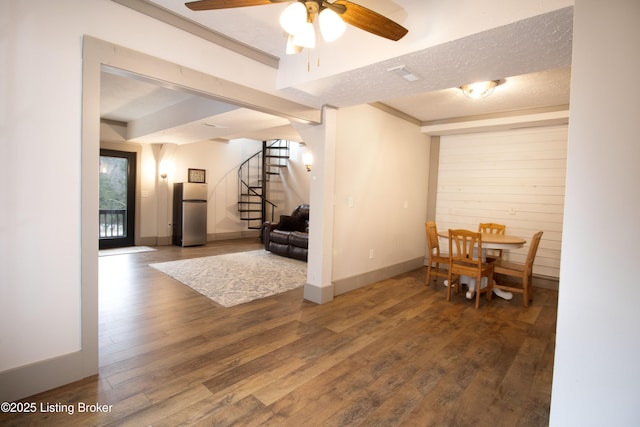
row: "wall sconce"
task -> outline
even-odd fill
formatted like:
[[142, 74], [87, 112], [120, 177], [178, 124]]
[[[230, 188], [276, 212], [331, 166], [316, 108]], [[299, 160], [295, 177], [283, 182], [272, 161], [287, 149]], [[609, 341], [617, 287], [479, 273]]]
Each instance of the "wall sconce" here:
[[162, 179], [167, 179], [169, 173], [171, 169], [171, 165], [170, 164], [167, 160], [162, 160], [159, 166], [159, 174]]
[[312, 153], [307, 151], [307, 152], [304, 153], [302, 157], [303, 164], [304, 164], [308, 172], [312, 171], [311, 170], [311, 166], [313, 165], [313, 157]]
[[494, 90], [501, 82], [500, 80], [494, 80], [490, 81], [478, 82], [461, 86], [460, 87], [465, 97], [472, 99], [478, 99], [487, 97], [492, 94]]

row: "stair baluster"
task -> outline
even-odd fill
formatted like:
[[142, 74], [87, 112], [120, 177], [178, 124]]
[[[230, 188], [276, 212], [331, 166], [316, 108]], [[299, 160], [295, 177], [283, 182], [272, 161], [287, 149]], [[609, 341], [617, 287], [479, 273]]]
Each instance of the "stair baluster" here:
[[276, 205], [267, 199], [268, 193], [268, 183], [271, 176], [280, 174], [280, 168], [286, 167], [289, 156], [289, 141], [283, 140], [274, 140], [270, 144], [263, 140], [263, 147], [261, 151], [256, 153], [240, 165], [238, 172], [239, 193], [238, 200], [238, 210], [240, 214], [240, 219], [248, 222], [248, 229], [260, 229], [267, 216], [267, 207], [271, 207], [271, 221], [273, 221]]

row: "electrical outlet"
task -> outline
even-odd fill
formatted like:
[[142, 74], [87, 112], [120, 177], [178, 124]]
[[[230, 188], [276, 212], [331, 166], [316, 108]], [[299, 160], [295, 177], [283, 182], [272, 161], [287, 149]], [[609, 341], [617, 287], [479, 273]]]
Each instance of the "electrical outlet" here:
[[374, 259], [374, 249], [370, 249], [369, 253], [369, 257], [370, 259]]

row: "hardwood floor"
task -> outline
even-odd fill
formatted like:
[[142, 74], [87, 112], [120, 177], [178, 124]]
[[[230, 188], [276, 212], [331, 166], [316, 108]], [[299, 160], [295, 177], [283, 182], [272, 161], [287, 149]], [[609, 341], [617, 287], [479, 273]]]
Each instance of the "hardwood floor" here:
[[[225, 425], [254, 426], [397, 426], [539, 426], [548, 425], [556, 325], [557, 291], [536, 288], [533, 303], [525, 310], [518, 294], [512, 301], [482, 299], [479, 310], [461, 293], [447, 303], [443, 284], [424, 286], [425, 269], [420, 269], [338, 296], [330, 304], [318, 305], [303, 300], [302, 289], [226, 309], [147, 265], [156, 262], [262, 248], [258, 239], [214, 243], [194, 248], [162, 247], [156, 252], [100, 257], [100, 374], [23, 400], [38, 404], [37, 414], [0, 414], [0, 425], [128, 426]], [[82, 404], [106, 405], [107, 413], [80, 412]]]

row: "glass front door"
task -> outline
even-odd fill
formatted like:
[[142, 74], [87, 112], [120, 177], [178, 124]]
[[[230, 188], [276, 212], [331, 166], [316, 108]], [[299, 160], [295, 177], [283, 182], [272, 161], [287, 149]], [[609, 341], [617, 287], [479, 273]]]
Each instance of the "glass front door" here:
[[129, 246], [134, 246], [135, 202], [136, 153], [100, 149], [100, 161], [99, 232], [99, 249]]

